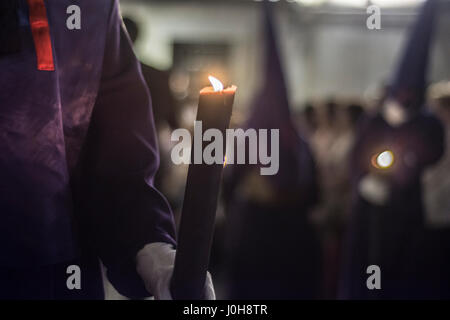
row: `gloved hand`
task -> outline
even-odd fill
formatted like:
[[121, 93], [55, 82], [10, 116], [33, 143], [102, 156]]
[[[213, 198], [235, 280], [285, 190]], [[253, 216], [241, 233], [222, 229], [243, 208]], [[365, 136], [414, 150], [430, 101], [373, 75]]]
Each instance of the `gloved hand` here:
[[[170, 289], [170, 284], [174, 267], [175, 258], [176, 252], [170, 244], [164, 243], [152, 243], [147, 245], [137, 253], [137, 271], [143, 280], [148, 291], [153, 294], [156, 300], [172, 300]], [[211, 276], [208, 271], [205, 286], [205, 296], [206, 300], [215, 300], [215, 294]]]
[[375, 205], [382, 206], [386, 204], [389, 199], [389, 195], [391, 190], [389, 183], [382, 177], [371, 173], [362, 178], [358, 186], [358, 191], [361, 196], [367, 201]]
[[397, 127], [403, 124], [409, 120], [409, 115], [406, 109], [401, 105], [394, 100], [390, 99], [391, 100], [386, 101], [385, 105], [384, 105], [381, 113], [386, 122], [392, 127]]

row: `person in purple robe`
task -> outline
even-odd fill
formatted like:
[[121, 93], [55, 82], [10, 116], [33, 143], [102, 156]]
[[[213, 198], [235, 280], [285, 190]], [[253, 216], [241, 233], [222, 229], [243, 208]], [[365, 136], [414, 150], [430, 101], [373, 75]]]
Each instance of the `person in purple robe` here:
[[[0, 249], [0, 299], [104, 299], [100, 260], [105, 265], [108, 278], [120, 293], [130, 298], [141, 298], [153, 295], [159, 299], [170, 299], [169, 285], [175, 254], [175, 230], [172, 214], [166, 200], [153, 185], [159, 161], [150, 95], [121, 19], [117, 0], [46, 0], [2, 0], [0, 6]], [[68, 286], [68, 266], [79, 266], [81, 286]], [[205, 289], [207, 298], [215, 298], [209, 277]]]
[[[427, 234], [422, 199], [422, 176], [426, 168], [437, 162], [444, 152], [444, 138], [442, 124], [425, 107], [425, 97], [430, 46], [432, 41], [434, 20], [439, 4], [439, 0], [427, 0], [412, 30], [400, 63], [377, 115], [363, 120], [353, 152], [351, 163], [353, 190], [353, 204], [340, 289], [340, 299], [401, 299], [438, 298], [439, 294], [428, 280], [433, 269], [428, 266], [434, 263], [426, 252]], [[374, 273], [367, 268], [372, 265], [379, 266], [379, 281], [369, 277]]]

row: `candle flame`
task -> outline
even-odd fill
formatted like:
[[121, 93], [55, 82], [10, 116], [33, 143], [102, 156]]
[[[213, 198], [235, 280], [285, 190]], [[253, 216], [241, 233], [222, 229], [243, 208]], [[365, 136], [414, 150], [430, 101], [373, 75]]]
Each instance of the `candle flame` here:
[[213, 87], [215, 92], [223, 91], [224, 87], [220, 80], [212, 76], [209, 76], [208, 78], [211, 83]]
[[379, 168], [386, 169], [392, 166], [392, 165], [394, 161], [394, 155], [392, 151], [388, 150], [381, 152], [376, 158], [376, 164]]

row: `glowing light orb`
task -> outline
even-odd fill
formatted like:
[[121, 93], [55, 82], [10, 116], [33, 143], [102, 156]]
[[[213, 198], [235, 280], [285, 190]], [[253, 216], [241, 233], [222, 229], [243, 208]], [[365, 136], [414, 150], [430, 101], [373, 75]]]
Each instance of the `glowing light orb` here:
[[394, 161], [394, 155], [391, 151], [387, 150], [382, 152], [377, 156], [376, 161], [377, 166], [384, 169], [391, 167]]

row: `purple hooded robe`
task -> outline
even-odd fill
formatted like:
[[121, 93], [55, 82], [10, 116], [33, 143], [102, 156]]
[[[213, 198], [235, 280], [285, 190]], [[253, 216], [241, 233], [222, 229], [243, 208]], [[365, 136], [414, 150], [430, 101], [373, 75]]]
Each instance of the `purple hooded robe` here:
[[[430, 53], [434, 32], [435, 19], [442, 3], [438, 0], [426, 0], [415, 23], [411, 28], [408, 40], [391, 83], [388, 98], [395, 100], [410, 112], [410, 119], [397, 127], [391, 127], [380, 114], [365, 120], [361, 123], [351, 162], [353, 186], [353, 203], [341, 279], [340, 298], [347, 299], [426, 299], [441, 298], [449, 294], [439, 290], [433, 278], [433, 268], [437, 267], [431, 256], [435, 248], [429, 248], [427, 243], [429, 235], [424, 223], [424, 214], [421, 177], [425, 169], [439, 160], [443, 153], [444, 143], [443, 127], [439, 121], [426, 110], [425, 97], [430, 60]], [[371, 160], [374, 154], [390, 149], [396, 157], [391, 168], [383, 174], [390, 187], [389, 197], [384, 205], [376, 205], [365, 200], [358, 192], [360, 180], [374, 170]], [[382, 290], [369, 290], [365, 282], [370, 275], [366, 271], [368, 266], [373, 264], [381, 268]]]
[[[255, 96], [251, 113], [244, 129], [279, 129], [279, 171], [274, 175], [261, 177], [259, 181], [270, 187], [252, 185], [252, 189], [261, 189], [277, 200], [265, 202], [261, 199], [256, 200], [242, 194], [242, 186], [248, 182], [250, 177], [261, 173], [254, 170], [261, 165], [227, 165], [228, 174], [224, 189], [224, 195], [229, 204], [227, 236], [231, 239], [229, 244], [230, 278], [230, 299], [312, 299], [318, 296], [320, 265], [320, 246], [317, 235], [308, 219], [308, 211], [318, 202], [318, 192], [315, 162], [307, 142], [301, 137], [292, 121], [286, 86], [272, 14], [273, 5], [264, 4], [264, 33], [265, 65], [264, 80], [262, 90]], [[247, 144], [246, 149], [247, 156], [251, 151]], [[271, 149], [269, 136], [267, 150]]]
[[[19, 6], [21, 49], [18, 53], [0, 56], [0, 249], [0, 267], [17, 268], [45, 266], [78, 259], [84, 273], [100, 277], [98, 258], [107, 266], [109, 279], [120, 292], [130, 297], [146, 296], [144, 287], [135, 270], [135, 255], [146, 243], [161, 242], [175, 244], [174, 227], [171, 211], [165, 199], [153, 186], [153, 179], [159, 164], [158, 150], [150, 96], [120, 17], [117, 0], [45, 0], [54, 57], [55, 71], [38, 71], [36, 53], [28, 18], [28, 7], [25, 0], [19, 0]], [[81, 8], [81, 30], [70, 30], [66, 25], [68, 7], [74, 4]]]

